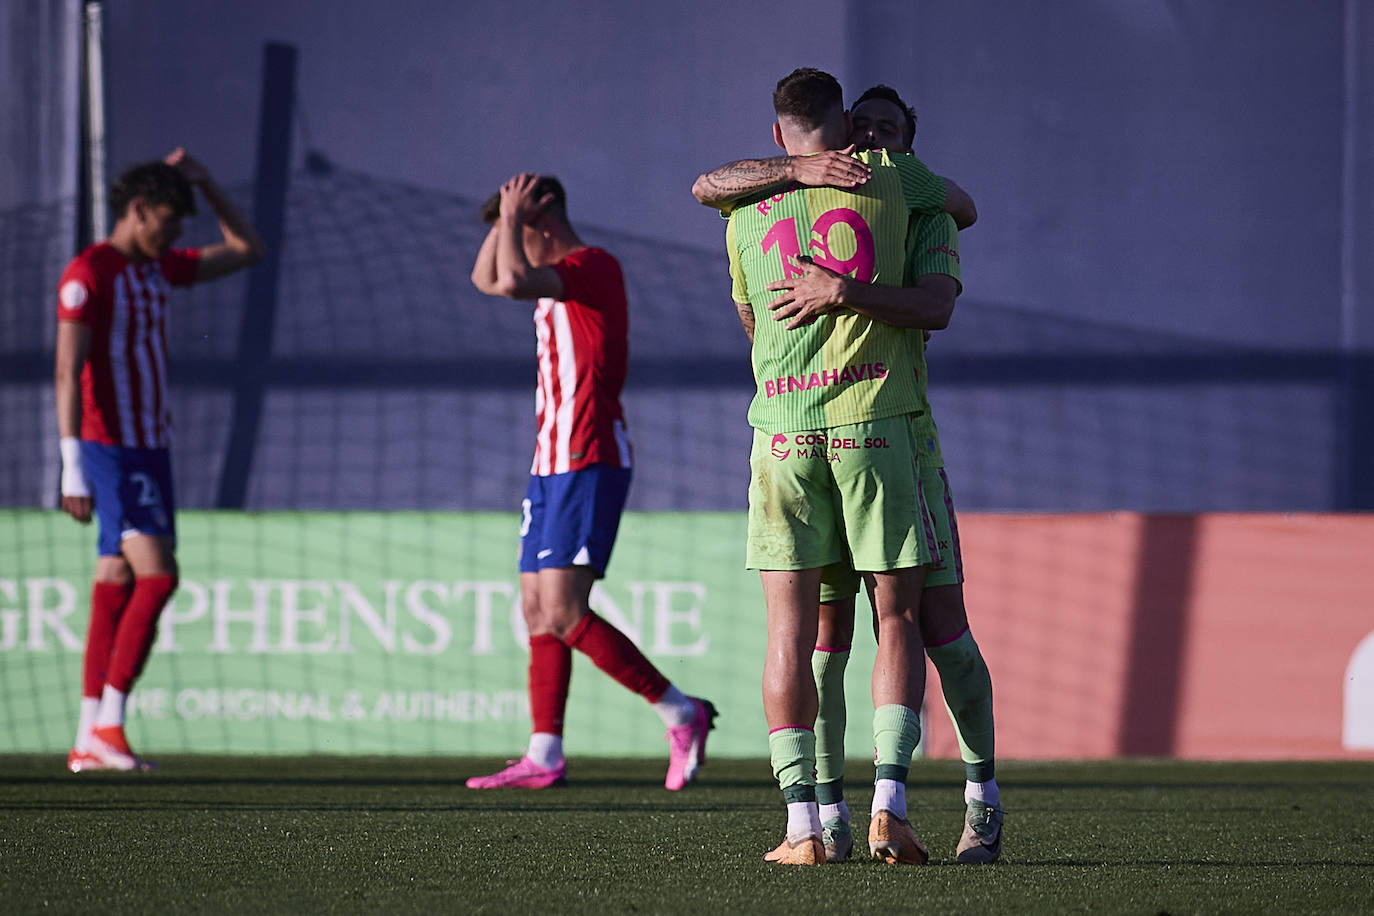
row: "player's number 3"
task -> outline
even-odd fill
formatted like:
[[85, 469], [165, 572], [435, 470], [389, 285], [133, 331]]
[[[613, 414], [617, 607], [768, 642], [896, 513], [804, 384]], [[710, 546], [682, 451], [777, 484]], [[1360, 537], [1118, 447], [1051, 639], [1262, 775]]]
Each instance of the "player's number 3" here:
[[[838, 273], [849, 275], [859, 282], [872, 282], [875, 263], [875, 250], [871, 229], [859, 213], [849, 208], [837, 208], [825, 212], [814, 222], [808, 248], [814, 262]], [[774, 223], [760, 243], [765, 254], [776, 247], [784, 270], [784, 278], [800, 277], [803, 273], [795, 260], [801, 255], [794, 216]], [[854, 253], [845, 259], [834, 254], [832, 231], [837, 224], [844, 224], [853, 233]]]

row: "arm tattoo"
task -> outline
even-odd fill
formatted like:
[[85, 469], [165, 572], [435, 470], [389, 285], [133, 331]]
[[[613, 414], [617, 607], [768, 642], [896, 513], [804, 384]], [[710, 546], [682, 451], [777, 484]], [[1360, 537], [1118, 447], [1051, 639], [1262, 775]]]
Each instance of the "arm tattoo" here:
[[787, 182], [790, 157], [781, 156], [762, 160], [741, 160], [725, 164], [704, 176], [705, 184], [716, 200], [732, 200], [757, 191], [761, 191]]
[[755, 323], [755, 316], [752, 305], [748, 303], [740, 303], [736, 302], [735, 304], [741, 324], [749, 340], [752, 345], [754, 339]]

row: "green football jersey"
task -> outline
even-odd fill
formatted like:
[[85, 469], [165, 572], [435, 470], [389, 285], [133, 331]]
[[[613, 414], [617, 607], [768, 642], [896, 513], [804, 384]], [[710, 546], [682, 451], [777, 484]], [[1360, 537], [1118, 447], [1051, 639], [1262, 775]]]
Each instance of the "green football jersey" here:
[[898, 285], [902, 282], [909, 222], [912, 212], [940, 213], [945, 203], [945, 183], [912, 155], [877, 152], [856, 154], [873, 168], [866, 184], [854, 190], [794, 186], [739, 202], [728, 216], [727, 239], [734, 301], [752, 305], [756, 319], [752, 357], [757, 389], [748, 416], [751, 426], [773, 434], [843, 425], [919, 410], [916, 380], [904, 331], [844, 309], [821, 317], [811, 324], [789, 331], [767, 308], [776, 295], [766, 288], [772, 282], [801, 274], [794, 259], [808, 254], [816, 263], [861, 281]]
[[[913, 216], [907, 243], [906, 275], [903, 284], [911, 287], [920, 276], [928, 274], [946, 274], [962, 286], [957, 225], [947, 213], [932, 216], [922, 215]], [[905, 331], [911, 359], [917, 376], [917, 389], [920, 412], [915, 421], [915, 431], [923, 465], [935, 467], [944, 467], [938, 433], [928, 399], [924, 333], [920, 330], [910, 329]]]

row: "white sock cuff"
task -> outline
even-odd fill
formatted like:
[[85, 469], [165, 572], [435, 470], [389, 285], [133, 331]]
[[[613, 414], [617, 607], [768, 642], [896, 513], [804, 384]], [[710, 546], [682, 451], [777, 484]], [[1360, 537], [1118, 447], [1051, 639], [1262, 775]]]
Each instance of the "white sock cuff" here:
[[103, 689], [95, 724], [98, 727], [121, 726], [125, 725], [125, 710], [127, 699], [127, 694], [121, 692], [107, 683]]
[[83, 696], [80, 702], [80, 710], [78, 728], [74, 745], [74, 749], [80, 752], [89, 751], [89, 744], [90, 732], [96, 721], [100, 704], [100, 699], [96, 697], [87, 697]]
[[561, 736], [548, 733], [535, 732], [531, 734], [527, 751], [527, 756], [535, 763], [546, 768], [553, 768], [564, 761], [564, 756]]
[[819, 805], [819, 814], [822, 824], [829, 821], [837, 818], [848, 824], [851, 818], [850, 810], [843, 800], [834, 804], [825, 804]]
[[788, 818], [787, 833], [789, 842], [796, 842], [808, 836], [820, 836], [822, 832], [818, 806], [816, 802], [788, 802], [787, 807]]
[[674, 685], [670, 684], [661, 698], [652, 705], [666, 726], [671, 728], [688, 724], [692, 721], [696, 714], [696, 706], [692, 699], [686, 695]]
[[1000, 808], [1000, 794], [995, 778], [984, 782], [966, 781], [964, 796], [966, 804], [973, 800], [977, 800], [985, 804]]
[[905, 796], [905, 785], [901, 781], [890, 779], [876, 779], [874, 786], [874, 795], [870, 814], [875, 814], [881, 810], [888, 810], [899, 818], [906, 819], [907, 811]]

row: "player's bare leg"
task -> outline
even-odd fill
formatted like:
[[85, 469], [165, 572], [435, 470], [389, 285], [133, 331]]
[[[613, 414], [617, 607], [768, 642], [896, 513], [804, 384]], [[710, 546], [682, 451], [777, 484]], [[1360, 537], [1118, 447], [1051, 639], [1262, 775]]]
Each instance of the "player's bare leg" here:
[[925, 663], [919, 613], [926, 568], [914, 567], [889, 572], [864, 574], [871, 585], [879, 631], [877, 653], [872, 681], [876, 775], [869, 836], [871, 855], [890, 864], [925, 864], [929, 856], [907, 822], [905, 783], [912, 755], [920, 737], [920, 711], [925, 685]]
[[814, 727], [817, 711], [817, 690], [809, 660], [816, 644], [819, 608], [820, 569], [795, 571], [762, 571], [761, 576], [767, 612], [768, 641], [763, 670], [763, 701], [773, 773], [783, 793], [787, 808], [787, 835], [782, 844], [764, 856], [765, 860], [779, 864], [824, 864], [825, 858], [815, 785], [816, 756]]
[[770, 730], [799, 724], [811, 729], [814, 725], [817, 709], [816, 689], [808, 662], [815, 645], [818, 628], [819, 603], [816, 597], [819, 585], [819, 569], [793, 571], [765, 571], [761, 573], [767, 610], [768, 644], [763, 673], [763, 696], [765, 716]]

